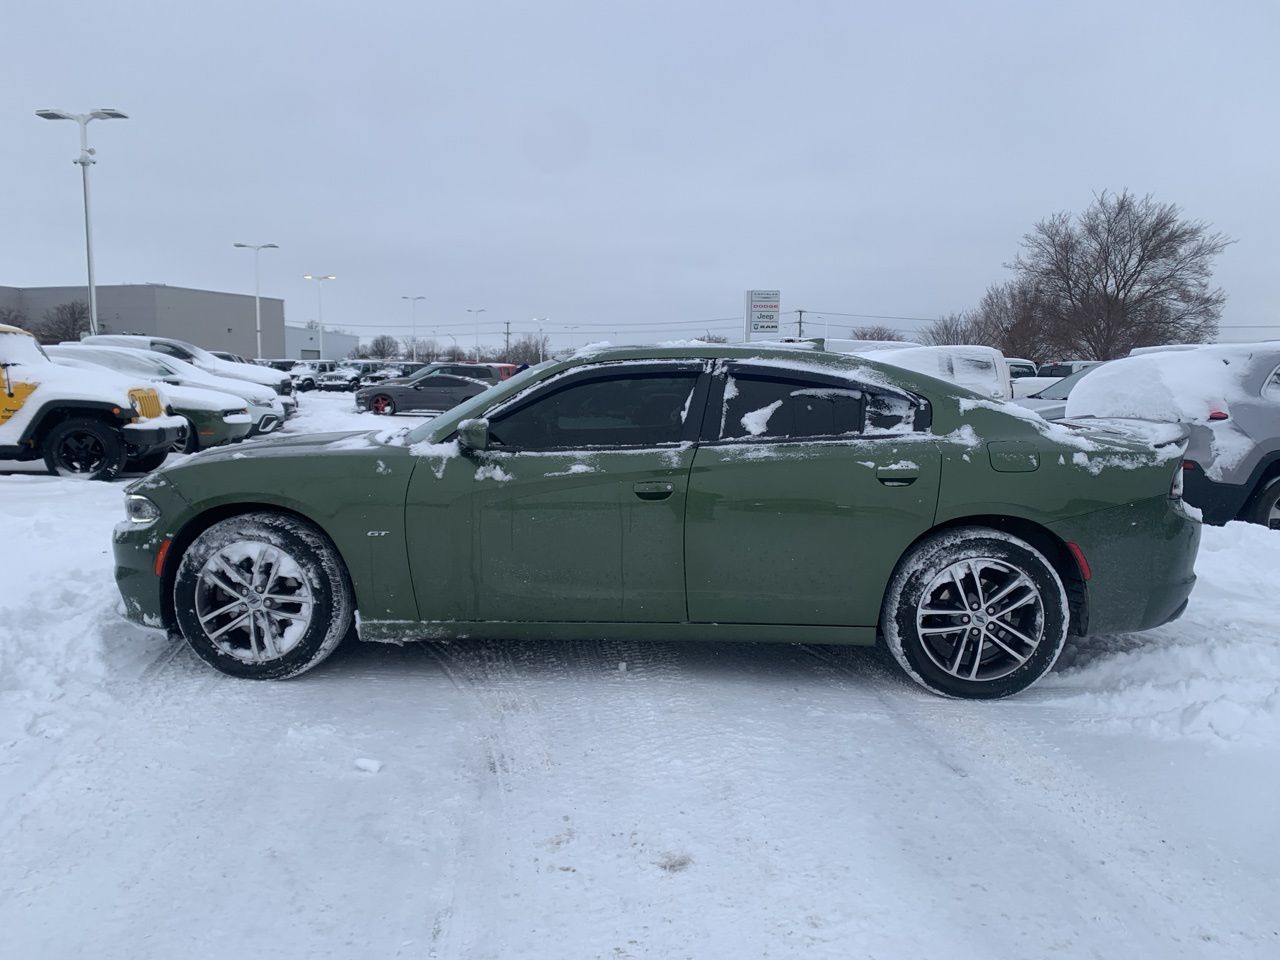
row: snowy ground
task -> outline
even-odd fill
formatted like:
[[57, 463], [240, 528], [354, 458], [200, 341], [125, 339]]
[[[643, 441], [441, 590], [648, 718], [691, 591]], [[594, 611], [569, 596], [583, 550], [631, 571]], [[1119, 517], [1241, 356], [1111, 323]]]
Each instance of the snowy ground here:
[[[110, 569], [109, 530], [121, 513], [120, 484], [87, 484], [30, 474], [0, 476], [0, 540], [9, 550], [0, 602], [0, 929], [5, 957], [390, 957], [489, 958], [1000, 957], [1280, 957], [1280, 611], [1273, 584], [1280, 567], [1280, 535], [1242, 525], [1206, 530], [1197, 591], [1184, 620], [1140, 637], [1114, 637], [1069, 650], [1056, 674], [1019, 699], [987, 705], [940, 701], [907, 684], [873, 651], [779, 645], [476, 642], [344, 648], [318, 669], [291, 683], [240, 683], [213, 673], [184, 649], [121, 621]], [[292, 430], [387, 424], [349, 411], [349, 396], [307, 397]]]

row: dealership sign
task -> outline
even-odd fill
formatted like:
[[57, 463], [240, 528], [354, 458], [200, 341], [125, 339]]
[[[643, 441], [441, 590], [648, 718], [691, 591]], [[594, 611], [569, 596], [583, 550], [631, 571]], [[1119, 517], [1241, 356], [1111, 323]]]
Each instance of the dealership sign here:
[[779, 329], [780, 305], [780, 290], [748, 290], [745, 296], [745, 330], [748, 341], [754, 333], [777, 333]]

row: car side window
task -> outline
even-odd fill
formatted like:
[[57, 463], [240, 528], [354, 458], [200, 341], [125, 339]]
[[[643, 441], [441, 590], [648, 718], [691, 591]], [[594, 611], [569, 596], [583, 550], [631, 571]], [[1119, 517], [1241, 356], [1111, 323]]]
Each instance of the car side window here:
[[722, 440], [824, 438], [858, 435], [902, 434], [914, 430], [917, 406], [909, 398], [850, 383], [840, 383], [798, 376], [740, 373], [730, 374], [725, 381], [719, 435]]
[[678, 444], [682, 438], [689, 406], [699, 375], [697, 370], [633, 372], [579, 378], [533, 397], [529, 402], [491, 419], [490, 440], [494, 447], [533, 450], [572, 449], [592, 447], [655, 447]]

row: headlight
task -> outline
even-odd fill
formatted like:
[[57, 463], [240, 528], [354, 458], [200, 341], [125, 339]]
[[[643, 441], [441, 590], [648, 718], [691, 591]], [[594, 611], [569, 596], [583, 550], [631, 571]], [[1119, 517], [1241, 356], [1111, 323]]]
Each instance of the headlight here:
[[239, 415], [249, 414], [248, 408], [241, 408], [239, 409], [230, 409], [222, 411], [224, 416]]
[[133, 523], [142, 524], [150, 524], [160, 518], [160, 510], [152, 501], [142, 495], [130, 494], [125, 497], [125, 507], [128, 520]]

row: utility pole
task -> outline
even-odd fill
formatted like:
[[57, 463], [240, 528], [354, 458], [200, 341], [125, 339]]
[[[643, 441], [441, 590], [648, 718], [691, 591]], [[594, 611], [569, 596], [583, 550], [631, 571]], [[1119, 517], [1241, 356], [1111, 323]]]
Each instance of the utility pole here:
[[504, 359], [509, 359], [510, 355], [510, 343], [511, 341], [510, 320], [504, 322], [505, 328], [505, 338]]
[[804, 331], [803, 332], [804, 315], [806, 311], [802, 309], [797, 309], [798, 323], [797, 338], [802, 340]]

